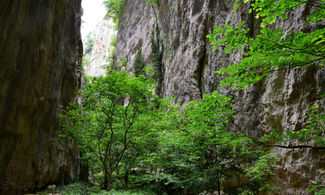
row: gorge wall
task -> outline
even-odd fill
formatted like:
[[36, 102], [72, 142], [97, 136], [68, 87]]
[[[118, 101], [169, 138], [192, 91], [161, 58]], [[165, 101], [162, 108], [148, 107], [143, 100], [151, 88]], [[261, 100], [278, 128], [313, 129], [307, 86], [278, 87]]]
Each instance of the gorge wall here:
[[114, 27], [115, 25], [113, 21], [108, 19], [104, 19], [98, 23], [95, 29], [94, 28], [84, 40], [85, 46], [84, 65], [85, 74], [91, 76], [102, 76], [105, 74], [108, 64], [106, 63], [108, 62], [114, 47], [113, 47], [111, 42], [115, 39], [116, 41], [116, 31]]
[[[185, 103], [191, 100], [200, 99], [204, 94], [217, 90], [227, 95], [233, 95], [235, 107], [237, 114], [234, 123], [240, 126], [252, 135], [257, 136], [273, 129], [282, 130], [293, 130], [301, 128], [304, 123], [304, 117], [309, 107], [315, 103], [325, 104], [324, 100], [316, 100], [317, 96], [325, 93], [325, 67], [318, 67], [312, 66], [301, 69], [288, 69], [275, 72], [265, 79], [255, 85], [244, 90], [239, 91], [217, 88], [221, 78], [213, 72], [218, 69], [243, 58], [240, 52], [227, 54], [220, 50], [213, 52], [205, 35], [212, 33], [215, 25], [234, 24], [245, 21], [255, 34], [258, 24], [253, 15], [248, 14], [248, 5], [242, 5], [238, 10], [233, 11], [233, 0], [160, 0], [159, 6], [149, 4], [148, 0], [129, 0], [126, 4], [124, 11], [120, 18], [116, 52], [117, 60], [127, 57], [126, 70], [133, 72], [133, 65], [137, 51], [141, 50], [147, 64], [152, 65], [153, 52], [151, 45], [151, 37], [158, 38], [162, 55], [161, 80], [160, 97], [175, 97], [179, 103]], [[275, 175], [271, 182], [281, 187], [282, 194], [305, 194], [308, 187], [316, 182], [325, 184], [325, 152], [305, 149], [273, 149], [280, 159], [275, 168]], [[304, 9], [300, 9], [290, 15], [289, 21], [276, 24], [287, 32], [304, 27]], [[159, 36], [153, 34], [158, 31]]]
[[79, 172], [79, 154], [71, 145], [61, 143], [55, 138], [55, 133], [59, 126], [58, 114], [62, 106], [66, 106], [68, 102], [76, 100], [76, 91], [80, 88], [81, 80], [82, 43], [80, 34], [81, 14], [81, 0], [57, 0], [53, 1], [39, 0], [8, 0], [0, 2], [0, 109], [0, 194], [18, 194], [56, 182], [62, 182], [75, 179]]

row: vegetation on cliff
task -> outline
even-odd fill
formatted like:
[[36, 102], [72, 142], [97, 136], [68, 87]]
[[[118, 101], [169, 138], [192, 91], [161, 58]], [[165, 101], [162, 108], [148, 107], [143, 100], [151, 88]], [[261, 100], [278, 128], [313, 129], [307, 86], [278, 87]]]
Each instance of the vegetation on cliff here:
[[243, 184], [234, 189], [223, 189], [233, 193], [252, 191], [256, 192], [267, 183], [264, 176], [268, 176], [271, 172], [265, 171], [270, 168], [264, 165], [262, 171], [258, 167], [247, 169], [247, 167], [254, 167], [254, 163], [264, 158], [273, 159], [271, 155], [255, 145], [252, 140], [240, 132], [232, 132], [227, 129], [227, 125], [233, 114], [230, 98], [215, 92], [210, 95], [206, 94], [201, 101], [193, 101], [184, 107], [170, 104], [165, 100], [160, 99], [152, 93], [154, 81], [142, 75], [134, 76], [124, 72], [109, 71], [106, 77], [91, 80], [82, 92], [83, 98], [81, 105], [73, 105], [73, 109], [71, 109], [61, 116], [65, 122], [61, 137], [71, 140], [82, 151], [84, 160], [88, 162], [92, 171], [97, 177], [96, 183], [101, 183], [106, 190], [117, 189], [149, 189], [158, 194], [166, 192], [171, 193], [186, 191], [193, 193], [199, 193], [203, 191], [221, 191], [221, 186], [224, 181], [236, 174], [249, 174], [253, 169], [259, 172], [261, 176], [248, 178]]
[[[223, 27], [216, 26], [213, 34], [207, 36], [209, 39], [214, 50], [221, 48], [226, 52], [234, 52], [243, 51], [243, 59], [236, 63], [220, 69], [216, 73], [227, 76], [221, 83], [222, 87], [232, 86], [235, 89], [241, 89], [254, 84], [276, 71], [287, 69], [293, 69], [302, 68], [310, 66], [324, 66], [325, 60], [325, 28], [318, 22], [323, 22], [325, 17], [325, 1], [323, 0], [312, 2], [305, 0], [282, 0], [275, 2], [272, 0], [260, 0], [256, 1], [244, 0], [245, 3], [250, 3], [251, 7], [250, 12], [254, 13], [256, 18], [262, 18], [259, 30], [256, 36], [251, 36], [249, 28], [242, 22], [237, 26], [231, 26], [227, 24]], [[294, 132], [288, 131], [284, 133], [275, 130], [260, 140], [264, 145], [286, 148], [302, 148], [325, 149], [325, 141], [323, 136], [325, 132], [324, 122], [325, 118], [324, 109], [323, 105], [315, 104], [306, 115], [306, 119], [304, 127]], [[302, 6], [307, 6], [305, 15], [303, 28], [294, 31], [289, 34], [285, 34], [281, 28], [275, 28], [273, 24], [278, 20], [287, 20], [289, 12], [295, 11]], [[292, 146], [285, 145], [293, 140], [298, 140], [303, 142]], [[316, 98], [323, 99], [325, 95], [319, 94], [315, 94]]]
[[117, 23], [119, 18], [123, 11], [127, 0], [105, 0], [104, 3], [108, 11], [107, 12], [106, 17], [113, 18], [113, 20], [116, 24]]
[[[192, 101], [185, 105], [180, 106], [172, 99], [160, 99], [154, 92], [155, 88], [154, 73], [149, 71], [154, 68], [145, 65], [140, 49], [136, 57], [134, 75], [121, 71], [108, 70], [107, 76], [90, 80], [82, 91], [83, 100], [80, 105], [74, 105], [60, 116], [65, 121], [60, 137], [71, 140], [81, 151], [84, 159], [89, 165], [94, 178], [92, 182], [108, 190], [115, 189], [143, 189], [158, 194], [194, 194], [215, 192], [233, 194], [256, 194], [265, 190], [280, 190], [275, 186], [270, 186], [269, 181], [273, 173], [272, 167], [278, 159], [270, 152], [270, 147], [324, 149], [325, 143], [323, 136], [325, 132], [324, 125], [325, 117], [323, 105], [314, 105], [306, 116], [305, 125], [296, 131], [274, 132], [263, 137], [252, 137], [239, 127], [234, 128], [232, 122], [236, 113], [231, 102], [232, 98], [221, 94], [217, 91], [206, 95], [199, 101]], [[262, 17], [260, 29], [256, 36], [249, 35], [250, 29], [243, 23], [233, 26], [216, 27], [213, 34], [208, 36], [214, 49], [222, 48], [227, 52], [243, 52], [243, 59], [236, 64], [230, 65], [216, 72], [227, 76], [221, 84], [224, 87], [232, 86], [236, 89], [242, 89], [258, 82], [275, 71], [313, 66], [324, 66], [325, 34], [324, 28], [317, 26], [318, 22], [324, 20], [325, 0], [312, 4], [308, 1], [301, 0], [280, 0], [275, 3], [271, 0], [245, 0], [241, 3], [251, 3], [251, 10], [257, 18]], [[311, 11], [306, 18], [306, 28], [285, 35], [282, 30], [274, 28], [274, 22], [278, 19], [285, 20], [289, 11], [293, 11], [302, 6], [311, 6]], [[119, 17], [125, 1], [112, 1], [107, 1], [107, 6], [111, 8], [113, 17]], [[316, 185], [309, 190], [322, 193], [322, 185]], [[161, 62], [161, 53], [156, 52], [155, 59]], [[297, 145], [285, 145], [293, 140], [298, 140]], [[153, 50], [159, 50], [159, 44], [153, 44]], [[158, 42], [153, 38], [152, 43]]]

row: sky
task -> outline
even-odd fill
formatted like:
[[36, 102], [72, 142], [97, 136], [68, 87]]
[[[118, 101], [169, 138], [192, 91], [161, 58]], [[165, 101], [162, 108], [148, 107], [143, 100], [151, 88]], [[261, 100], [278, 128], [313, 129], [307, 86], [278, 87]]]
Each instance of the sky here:
[[103, 3], [103, 0], [82, 0], [83, 13], [82, 20], [83, 21], [81, 29], [81, 33], [83, 38], [86, 37], [89, 32], [93, 29], [94, 29], [97, 24], [103, 19], [106, 14], [106, 9]]

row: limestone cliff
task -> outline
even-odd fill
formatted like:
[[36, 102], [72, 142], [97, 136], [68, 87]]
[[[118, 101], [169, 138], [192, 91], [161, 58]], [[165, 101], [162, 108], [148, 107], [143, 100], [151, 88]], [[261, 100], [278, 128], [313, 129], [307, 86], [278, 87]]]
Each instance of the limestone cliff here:
[[58, 114], [62, 106], [66, 106], [69, 101], [77, 100], [75, 95], [81, 84], [81, 69], [82, 47], [80, 32], [81, 14], [81, 0], [57, 0], [53, 1], [35, 0], [6, 0], [0, 2], [0, 124], [0, 194], [17, 194], [59, 181], [68, 181], [76, 178], [79, 171], [78, 164], [79, 154], [70, 145], [59, 143], [55, 137], [55, 133], [59, 126]]
[[[325, 104], [323, 100], [316, 100], [316, 96], [325, 93], [325, 67], [317, 67], [313, 66], [302, 69], [289, 69], [275, 72], [264, 80], [251, 87], [241, 91], [233, 91], [229, 89], [218, 89], [218, 84], [221, 78], [213, 72], [241, 58], [241, 53], [235, 53], [227, 54], [220, 50], [213, 52], [206, 38], [207, 34], [212, 33], [215, 25], [235, 24], [245, 20], [254, 34], [258, 24], [253, 15], [248, 14], [248, 8], [246, 4], [233, 12], [233, 0], [160, 0], [159, 6], [149, 4], [148, 0], [133, 0], [127, 2], [123, 13], [120, 18], [116, 52], [117, 60], [127, 57], [128, 61], [126, 69], [132, 73], [135, 56], [140, 48], [147, 64], [152, 65], [153, 52], [151, 48], [153, 32], [158, 32], [159, 36], [153, 35], [159, 39], [159, 50], [162, 54], [160, 97], [174, 97], [182, 104], [194, 99], [200, 99], [202, 95], [217, 89], [225, 94], [234, 96], [235, 108], [238, 112], [234, 123], [238, 124], [253, 135], [259, 135], [272, 129], [285, 130], [299, 129], [303, 124], [305, 115], [309, 107], [315, 103]], [[293, 150], [283, 149], [274, 150], [280, 158], [275, 171], [276, 175], [272, 182], [281, 187], [283, 194], [304, 194], [314, 181], [325, 184], [325, 152], [297, 149]], [[276, 24], [282, 26], [286, 32], [300, 28], [304, 26], [303, 15], [304, 9], [300, 9], [291, 14], [288, 22], [283, 22]]]
[[[113, 47], [111, 43], [116, 35], [116, 31], [114, 28], [115, 24], [111, 19], [109, 20], [104, 19], [97, 24], [97, 25], [89, 35], [88, 40], [84, 40], [86, 46], [91, 47], [86, 51], [84, 58], [86, 58], [84, 65], [84, 69], [86, 74], [90, 76], [101, 76], [105, 74], [108, 65], [107, 63], [113, 51]], [[92, 45], [86, 45], [91, 42]]]

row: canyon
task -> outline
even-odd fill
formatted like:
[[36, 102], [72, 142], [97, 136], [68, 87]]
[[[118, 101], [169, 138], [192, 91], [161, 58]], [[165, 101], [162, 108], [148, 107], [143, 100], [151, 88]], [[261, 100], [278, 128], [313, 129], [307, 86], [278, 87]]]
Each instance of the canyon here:
[[66, 106], [72, 101], [77, 101], [77, 90], [81, 87], [82, 81], [81, 63], [83, 50], [80, 32], [82, 10], [81, 5], [81, 0], [74, 0], [40, 1], [29, 0], [25, 1], [0, 1], [0, 61], [1, 65], [0, 78], [0, 194], [17, 194], [42, 187], [45, 185], [57, 182], [69, 182], [79, 177], [79, 152], [68, 143], [59, 142], [55, 133], [59, 128], [59, 119], [58, 115], [61, 109]]
[[[78, 179], [80, 175], [80, 154], [70, 143], [59, 141], [56, 132], [60, 127], [59, 112], [72, 101], [78, 102], [77, 92], [82, 86], [83, 81], [81, 68], [83, 51], [80, 30], [82, 10], [80, 0], [59, 0], [53, 1], [28, 0], [24, 1], [0, 1], [0, 68], [0, 194], [17, 194], [41, 188], [51, 183], [66, 183]], [[160, 0], [158, 4], [151, 4], [146, 0], [128, 0], [120, 17], [114, 58], [116, 64], [123, 59], [127, 59], [123, 69], [134, 73], [134, 64], [138, 51], [142, 52], [146, 65], [154, 65], [153, 58], [159, 51], [160, 59], [158, 86], [158, 95], [163, 98], [174, 97], [179, 104], [185, 104], [192, 100], [199, 100], [205, 95], [217, 90], [223, 94], [233, 96], [232, 102], [237, 115], [230, 125], [234, 129], [239, 126], [252, 136], [260, 136], [275, 129], [281, 131], [300, 129], [304, 124], [307, 111], [313, 104], [325, 105], [325, 100], [315, 98], [325, 92], [325, 66], [310, 66], [299, 69], [286, 69], [274, 72], [265, 79], [243, 90], [234, 90], [230, 88], [220, 88], [219, 84], [223, 76], [215, 74], [216, 70], [243, 59], [242, 52], [225, 53], [222, 49], [213, 51], [206, 35], [211, 34], [215, 26], [227, 24], [235, 25], [244, 20], [250, 29], [253, 37], [258, 31], [260, 21], [248, 13], [249, 5], [244, 3], [234, 10], [234, 0]], [[325, 185], [325, 150], [273, 148], [273, 151], [280, 160], [274, 167], [274, 174], [271, 183], [280, 187], [283, 194], [306, 194], [312, 182]], [[275, 24], [287, 33], [305, 28], [304, 14], [307, 9], [303, 7], [290, 14], [288, 21], [281, 21]], [[97, 64], [103, 65], [108, 56], [109, 38], [114, 34], [101, 26], [98, 33], [109, 32], [107, 36], [101, 34], [95, 44], [98, 49], [89, 54], [92, 58], [99, 57]], [[153, 39], [159, 47], [157, 52], [152, 49]], [[291, 146], [297, 143], [283, 143]], [[90, 70], [96, 75], [96, 70]], [[309, 28], [316, 29], [317, 25]]]
[[[232, 128], [240, 127], [253, 136], [259, 136], [274, 129], [281, 131], [300, 129], [304, 123], [304, 118], [309, 108], [316, 103], [324, 105], [324, 99], [315, 98], [325, 92], [325, 67], [311, 66], [300, 69], [287, 69], [275, 72], [255, 85], [242, 90], [233, 90], [229, 88], [223, 88], [217, 87], [224, 76], [215, 74], [215, 71], [230, 64], [237, 62], [243, 57], [241, 52], [225, 53], [221, 48], [213, 52], [206, 35], [212, 33], [215, 26], [221, 26], [225, 24], [236, 25], [243, 21], [250, 27], [252, 36], [257, 33], [260, 23], [261, 22], [248, 12], [249, 4], [243, 4], [234, 10], [234, 1], [226, 0], [180, 0], [174, 1], [160, 0], [159, 5], [149, 3], [143, 0], [128, 1], [120, 18], [116, 52], [117, 60], [127, 57], [126, 71], [132, 72], [136, 54], [140, 49], [147, 64], [152, 65], [153, 53], [150, 40], [158, 30], [162, 65], [161, 72], [162, 77], [160, 81], [161, 89], [159, 96], [164, 97], [173, 97], [181, 104], [202, 98], [204, 94], [217, 90], [224, 94], [233, 96], [234, 108], [237, 112]], [[305, 194], [310, 182], [324, 184], [325, 172], [325, 151], [320, 150], [316, 151], [309, 149], [287, 149], [275, 148], [274, 152], [280, 159], [275, 168], [275, 175], [272, 179], [272, 183], [280, 187], [284, 194]], [[290, 14], [288, 21], [281, 21], [275, 24], [285, 30], [285, 34], [301, 29], [305, 27], [304, 16], [305, 8], [301, 8]], [[293, 145], [298, 143], [284, 143], [288, 145]], [[317, 28], [313, 26], [309, 28]]]

